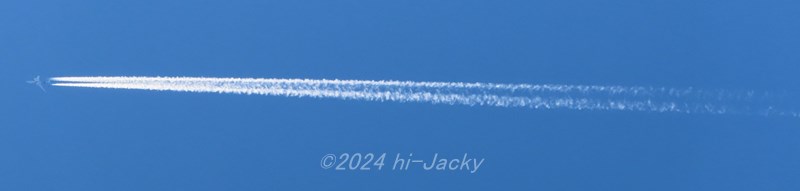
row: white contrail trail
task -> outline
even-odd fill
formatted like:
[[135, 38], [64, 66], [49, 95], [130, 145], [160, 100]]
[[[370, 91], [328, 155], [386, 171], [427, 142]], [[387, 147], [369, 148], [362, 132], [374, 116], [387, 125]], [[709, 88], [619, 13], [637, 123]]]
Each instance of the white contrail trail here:
[[440, 104], [480, 105], [485, 106], [542, 108], [551, 109], [557, 108], [583, 110], [622, 110], [656, 112], [711, 113], [757, 113], [767, 115], [788, 115], [797, 116], [797, 112], [774, 111], [770, 106], [753, 109], [746, 107], [732, 107], [723, 103], [731, 101], [756, 99], [759, 95], [752, 93], [740, 94], [723, 91], [706, 91], [689, 89], [677, 89], [642, 87], [605, 86], [560, 85], [508, 84], [482, 83], [440, 82], [390, 81], [305, 79], [243, 78], [172, 77], [55, 77], [50, 79], [54, 86], [100, 88], [193, 92], [205, 92], [268, 95], [298, 97], [334, 98], [356, 100], [410, 102], [424, 102]]

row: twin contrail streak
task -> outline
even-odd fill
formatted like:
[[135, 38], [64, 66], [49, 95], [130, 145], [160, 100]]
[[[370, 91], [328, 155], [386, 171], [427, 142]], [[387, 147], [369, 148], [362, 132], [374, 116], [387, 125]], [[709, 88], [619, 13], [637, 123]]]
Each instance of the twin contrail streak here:
[[642, 87], [607, 86], [561, 85], [509, 84], [483, 83], [441, 82], [346, 80], [305, 79], [241, 78], [173, 77], [121, 77], [55, 77], [50, 79], [54, 86], [168, 91], [226, 93], [298, 97], [333, 98], [352, 100], [408, 102], [420, 102], [455, 105], [471, 105], [506, 107], [523, 107], [541, 109], [610, 110], [619, 110], [653, 112], [674, 112], [691, 113], [780, 115], [799, 117], [799, 113], [792, 110], [779, 110], [768, 103], [762, 103], [761, 99], [771, 97], [766, 93], [718, 91]]

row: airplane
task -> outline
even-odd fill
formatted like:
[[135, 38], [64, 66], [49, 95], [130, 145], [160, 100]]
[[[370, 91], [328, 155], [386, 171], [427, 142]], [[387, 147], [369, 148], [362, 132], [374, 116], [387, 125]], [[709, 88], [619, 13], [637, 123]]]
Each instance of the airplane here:
[[34, 84], [38, 86], [42, 91], [46, 92], [46, 91], [42, 85], [42, 83], [40, 79], [40, 76], [36, 76], [33, 80], [29, 81], [25, 81], [30, 84]]

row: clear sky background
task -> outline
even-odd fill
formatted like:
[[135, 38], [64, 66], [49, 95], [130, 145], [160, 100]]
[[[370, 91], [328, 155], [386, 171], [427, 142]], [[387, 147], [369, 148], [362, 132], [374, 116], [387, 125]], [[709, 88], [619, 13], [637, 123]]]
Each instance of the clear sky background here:
[[[593, 1], [564, 0], [542, 1], [194, 1], [152, 0], [128, 1], [83, 0], [79, 1], [7, 0], [0, 3], [0, 190], [431, 190], [436, 189], [505, 190], [800, 190], [800, 118], [603, 111], [548, 110], [350, 101], [323, 99], [48, 87], [47, 94], [24, 82], [35, 76], [118, 75], [301, 78], [527, 83], [684, 87], [779, 91], [800, 91], [800, 4], [796, 1], [645, 1], [633, 0]], [[435, 153], [457, 157], [466, 152], [486, 160], [478, 173], [423, 171], [337, 171], [321, 169], [319, 163], [323, 154], [344, 152], [407, 153], [428, 157]]]

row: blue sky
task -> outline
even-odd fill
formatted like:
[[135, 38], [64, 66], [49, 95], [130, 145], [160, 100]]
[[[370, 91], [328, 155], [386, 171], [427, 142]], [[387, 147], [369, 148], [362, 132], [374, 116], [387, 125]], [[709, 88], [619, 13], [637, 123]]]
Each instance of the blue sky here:
[[[669, 113], [597, 112], [348, 101], [323, 99], [47, 87], [47, 94], [23, 82], [35, 76], [117, 75], [305, 78], [610, 85], [777, 91], [800, 91], [800, 40], [799, 3], [792, 1], [452, 1], [114, 1], [10, 1], [0, 2], [0, 80], [5, 92], [0, 99], [0, 190], [204, 190], [331, 189], [431, 190], [435, 189], [574, 190], [794, 190], [800, 188], [800, 130], [797, 118], [724, 115], [692, 115]], [[323, 170], [318, 164], [324, 154], [349, 152], [400, 153], [460, 155], [467, 152], [487, 159], [479, 173], [415, 171], [376, 171], [362, 172]]]

